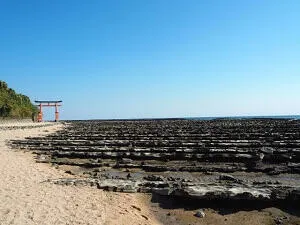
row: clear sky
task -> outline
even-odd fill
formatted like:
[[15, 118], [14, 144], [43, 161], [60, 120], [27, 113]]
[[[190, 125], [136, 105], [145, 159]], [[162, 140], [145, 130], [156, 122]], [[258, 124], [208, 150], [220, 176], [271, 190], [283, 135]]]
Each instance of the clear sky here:
[[[33, 100], [63, 99], [62, 119], [130, 118], [163, 117], [257, 115], [275, 115], [300, 114], [300, 0], [206, 0], [135, 0], [103, 1], [55, 0], [51, 1], [41, 0], [1, 0], [0, 5], [0, 80], [4, 80], [14, 89], [27, 95]], [[52, 110], [46, 110], [47, 118], [53, 118]]]

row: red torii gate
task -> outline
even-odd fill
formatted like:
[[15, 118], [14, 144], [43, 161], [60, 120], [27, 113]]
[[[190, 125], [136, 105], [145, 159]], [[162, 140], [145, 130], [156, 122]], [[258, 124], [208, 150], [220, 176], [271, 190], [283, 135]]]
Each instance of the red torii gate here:
[[63, 105], [60, 104], [58, 103], [62, 103], [61, 99], [60, 101], [36, 101], [34, 102], [39, 104], [36, 106], [39, 106], [39, 111], [37, 119], [38, 122], [42, 122], [43, 120], [43, 116], [42, 107], [55, 107], [55, 121], [56, 123], [59, 119], [59, 114], [58, 107]]

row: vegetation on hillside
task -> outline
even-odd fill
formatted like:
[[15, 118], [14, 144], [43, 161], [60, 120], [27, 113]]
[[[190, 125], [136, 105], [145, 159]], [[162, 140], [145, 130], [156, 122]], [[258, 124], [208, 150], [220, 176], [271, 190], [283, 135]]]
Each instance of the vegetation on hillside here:
[[24, 95], [16, 93], [13, 89], [9, 88], [7, 84], [3, 81], [0, 80], [0, 117], [5, 118], [28, 118], [32, 117], [33, 114], [37, 112], [37, 108], [33, 105], [28, 97]]

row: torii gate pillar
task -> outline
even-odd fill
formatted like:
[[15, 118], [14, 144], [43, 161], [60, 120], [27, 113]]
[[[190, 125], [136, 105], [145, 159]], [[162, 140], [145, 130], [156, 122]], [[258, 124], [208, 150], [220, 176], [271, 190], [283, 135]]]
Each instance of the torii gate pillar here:
[[55, 121], [56, 123], [59, 119], [59, 115], [58, 106], [59, 105], [55, 104]]
[[55, 107], [55, 122], [59, 121], [59, 111], [58, 109], [60, 105], [61, 107], [61, 104], [58, 104], [62, 102], [63, 101], [36, 101], [34, 102], [38, 103], [39, 109], [39, 111], [37, 119], [38, 122], [42, 122], [43, 120], [43, 114], [42, 109], [43, 105], [45, 107]]

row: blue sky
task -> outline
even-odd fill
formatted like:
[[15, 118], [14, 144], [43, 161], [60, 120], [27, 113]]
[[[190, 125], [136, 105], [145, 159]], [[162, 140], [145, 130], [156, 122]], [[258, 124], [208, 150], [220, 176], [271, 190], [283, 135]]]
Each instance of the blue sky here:
[[[253, 115], [277, 115], [300, 114], [299, 98], [300, 94], [300, 1], [258, 0], [221, 0], [205, 1], [195, 0], [179, 1], [175, 0], [97, 1], [57, 1], [31, 0], [25, 1], [9, 0], [0, 2], [0, 80], [6, 81], [12, 88], [27, 95], [32, 99], [63, 99], [62, 119], [124, 118]], [[47, 109], [46, 114], [49, 119], [53, 118], [52, 110]]]

